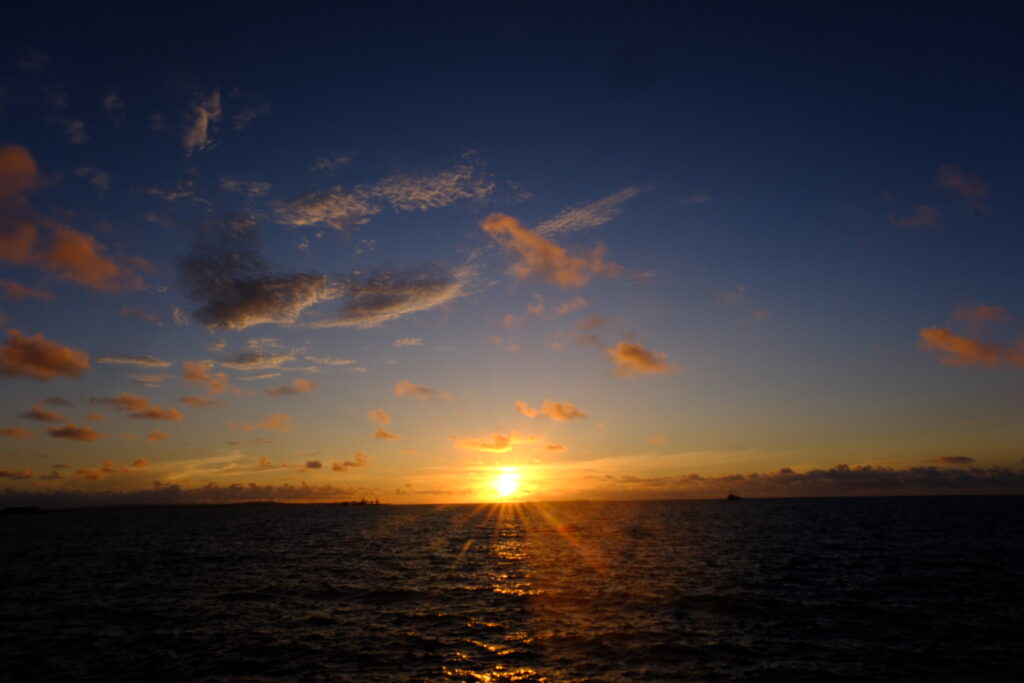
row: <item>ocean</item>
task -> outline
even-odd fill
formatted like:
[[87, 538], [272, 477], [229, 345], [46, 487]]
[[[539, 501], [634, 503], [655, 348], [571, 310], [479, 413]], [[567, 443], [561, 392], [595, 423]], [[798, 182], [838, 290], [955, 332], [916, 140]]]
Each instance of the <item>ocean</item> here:
[[713, 501], [609, 502], [443, 506], [258, 505], [93, 510], [0, 515], [0, 679], [17, 681], [1024, 681], [1024, 496]]

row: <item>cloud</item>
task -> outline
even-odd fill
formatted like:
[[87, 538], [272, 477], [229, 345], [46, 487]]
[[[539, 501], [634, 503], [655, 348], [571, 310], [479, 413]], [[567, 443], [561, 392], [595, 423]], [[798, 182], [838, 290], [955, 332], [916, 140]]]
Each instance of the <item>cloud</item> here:
[[149, 356], [137, 356], [123, 353], [116, 356], [105, 356], [97, 358], [97, 362], [103, 364], [126, 365], [131, 365], [149, 367], [169, 367], [173, 364], [169, 361], [165, 361]]
[[423, 340], [418, 337], [407, 337], [401, 338], [395, 340], [392, 346], [396, 348], [406, 347], [421, 346], [423, 345]]
[[407, 380], [403, 380], [394, 386], [394, 392], [397, 397], [402, 397], [408, 395], [419, 400], [440, 401], [451, 401], [454, 397], [450, 394], [433, 389], [424, 385], [417, 385], [412, 383]]
[[267, 429], [286, 433], [294, 430], [294, 422], [290, 415], [278, 413], [266, 416], [262, 421], [254, 423], [243, 424], [240, 428], [246, 431], [252, 431], [262, 429]]
[[371, 497], [375, 494], [372, 489], [339, 487], [329, 484], [311, 486], [306, 484], [260, 485], [255, 483], [223, 485], [212, 483], [194, 487], [184, 487], [157, 481], [151, 489], [135, 490], [87, 490], [65, 489], [23, 491], [12, 489], [0, 490], [0, 504], [7, 506], [35, 506], [47, 508], [71, 508], [93, 506], [213, 504], [271, 501], [290, 503], [309, 502], [332, 502]]
[[520, 413], [525, 416], [531, 418], [535, 418], [539, 414], [538, 410], [531, 408], [525, 401], [516, 401], [515, 406]]
[[115, 128], [119, 128], [125, 117], [127, 108], [123, 101], [115, 91], [111, 90], [102, 100], [102, 107], [107, 113], [111, 121]]
[[341, 366], [354, 364], [357, 361], [349, 359], [334, 358], [327, 356], [305, 356], [305, 359], [312, 362], [324, 365], [335, 366]]
[[731, 474], [709, 477], [691, 473], [660, 477], [639, 477], [627, 475], [594, 475], [595, 485], [587, 494], [602, 498], [654, 498], [723, 497], [730, 491], [746, 496], [769, 497], [795, 497], [972, 493], [1024, 493], [1024, 468], [1013, 470], [1001, 467], [981, 468], [915, 467], [904, 469], [866, 465], [854, 466], [840, 464], [830, 469], [814, 469], [799, 473], [787, 467], [771, 473]]
[[934, 462], [943, 464], [958, 465], [968, 465], [975, 462], [975, 458], [969, 456], [957, 455], [952, 456], [943, 456], [937, 457], [927, 462]]
[[752, 313], [752, 318], [756, 320], [767, 320], [770, 316], [770, 311], [766, 310], [757, 310]]
[[335, 155], [317, 157], [310, 166], [310, 170], [316, 172], [323, 172], [332, 169], [336, 167], [350, 164], [353, 160], [353, 155], [349, 154], [333, 154]]
[[226, 373], [213, 373], [213, 363], [209, 361], [194, 362], [185, 360], [182, 365], [184, 373], [183, 377], [189, 384], [198, 384], [206, 386], [208, 393], [214, 395], [222, 394], [230, 388]]
[[682, 206], [694, 206], [704, 204], [712, 200], [712, 196], [704, 193], [695, 193], [679, 199], [675, 202]]
[[119, 314], [123, 317], [133, 318], [157, 324], [158, 326], [162, 324], [158, 315], [143, 308], [122, 307]]
[[59, 396], [49, 396], [41, 401], [40, 403], [48, 405], [54, 405], [67, 406], [69, 407], [74, 405], [71, 401]]
[[31, 288], [9, 279], [0, 279], [0, 296], [8, 299], [17, 300], [30, 299], [46, 301], [54, 300], [55, 296], [52, 292], [44, 290]]
[[532, 418], [541, 414], [553, 420], [562, 422], [578, 418], [585, 418], [586, 414], [581, 411], [571, 403], [567, 402], [558, 402], [545, 399], [539, 410], [531, 408], [525, 401], [517, 401], [515, 405], [518, 411], [525, 416]]
[[165, 374], [133, 374], [128, 376], [134, 384], [150, 388], [161, 386], [163, 382], [173, 377], [173, 375], [164, 373]]
[[638, 343], [632, 343], [623, 341], [613, 347], [605, 349], [616, 367], [614, 375], [625, 377], [631, 377], [635, 374], [671, 374], [679, 371], [678, 365], [668, 362], [666, 354], [649, 350]]
[[205, 407], [220, 406], [225, 405], [221, 401], [214, 399], [199, 395], [187, 395], [179, 398], [179, 402], [193, 407], [200, 408]]
[[384, 425], [391, 423], [391, 418], [385, 410], [381, 409], [376, 409], [368, 411], [368, 418], [372, 421], [379, 424]]
[[989, 187], [985, 181], [980, 178], [967, 175], [952, 165], [945, 164], [936, 168], [936, 178], [938, 185], [944, 189], [957, 195], [967, 201], [969, 205], [978, 210], [983, 210], [986, 206], [980, 201], [990, 193]]
[[719, 291], [714, 294], [715, 299], [720, 303], [727, 305], [733, 306], [741, 304], [746, 301], [746, 288], [741, 285], [736, 285], [734, 289]]
[[84, 419], [91, 421], [98, 422], [104, 421], [104, 415], [97, 413], [85, 414]]
[[77, 426], [73, 424], [68, 424], [62, 427], [56, 427], [48, 428], [47, 431], [50, 435], [56, 438], [79, 441], [88, 442], [94, 441], [103, 437], [103, 435], [86, 426]]
[[512, 344], [505, 343], [498, 335], [492, 335], [489, 340], [496, 346], [503, 351], [514, 353], [519, 353], [522, 349], [520, 345], [512, 343]]
[[293, 324], [303, 311], [320, 301], [336, 298], [341, 294], [323, 275], [295, 273], [274, 274], [261, 254], [255, 222], [251, 216], [233, 216], [204, 225], [188, 253], [179, 263], [179, 278], [186, 296], [199, 306], [191, 315], [208, 328], [241, 330], [254, 325], [270, 323]]
[[74, 170], [75, 175], [84, 179], [102, 193], [110, 189], [111, 179], [110, 174], [92, 167], [84, 166]]
[[323, 466], [321, 461], [317, 460], [307, 460], [305, 464], [305, 468], [310, 469], [319, 469]]
[[64, 422], [68, 419], [56, 412], [44, 409], [37, 404], [21, 415], [21, 417], [37, 421], [54, 422]]
[[937, 226], [941, 219], [941, 215], [937, 210], [930, 206], [926, 205], [919, 205], [914, 214], [908, 216], [900, 217], [890, 213], [887, 220], [896, 225], [902, 227], [932, 227]]
[[221, 177], [220, 186], [222, 190], [243, 195], [249, 198], [255, 198], [265, 195], [271, 188], [271, 183], [262, 181], [246, 181], [231, 177]]
[[481, 223], [481, 227], [508, 251], [516, 252], [521, 259], [510, 267], [509, 272], [518, 278], [525, 279], [536, 276], [560, 287], [575, 288], [585, 285], [593, 276], [602, 275], [614, 277], [621, 273], [623, 267], [605, 260], [606, 248], [600, 244], [592, 249], [578, 249], [573, 254], [548, 239], [522, 226], [520, 222], [511, 216], [496, 213], [491, 215]]
[[28, 338], [15, 329], [10, 329], [8, 333], [7, 342], [0, 349], [0, 376], [12, 376], [28, 377], [41, 381], [48, 381], [59, 376], [77, 378], [90, 369], [88, 353], [45, 339], [40, 332]]
[[965, 323], [969, 331], [976, 334], [981, 332], [989, 324], [1009, 321], [1011, 317], [1005, 309], [999, 306], [979, 304], [962, 304], [952, 314], [953, 319]]
[[181, 412], [174, 408], [164, 408], [151, 404], [147, 398], [138, 395], [122, 392], [115, 398], [91, 398], [90, 403], [101, 405], [107, 405], [126, 413], [133, 418], [178, 421], [184, 417]]
[[33, 476], [31, 470], [26, 468], [18, 471], [0, 469], [0, 478], [7, 478], [23, 480], [24, 479], [29, 479]]
[[353, 459], [344, 461], [340, 463], [335, 461], [332, 465], [332, 470], [336, 472], [345, 472], [352, 468], [363, 467], [367, 465], [367, 456], [361, 452], [357, 452]]
[[69, 144], [80, 145], [87, 143], [90, 138], [86, 131], [85, 124], [83, 121], [75, 120], [64, 120], [65, 133]]
[[554, 313], [557, 315], [565, 315], [585, 307], [588, 306], [587, 300], [581, 297], [575, 297], [574, 299], [561, 303], [554, 308]]
[[73, 473], [80, 478], [93, 481], [104, 480], [108, 474], [133, 474], [148, 467], [149, 461], [144, 458], [138, 458], [129, 465], [119, 466], [109, 460], [102, 461], [100, 467], [95, 469], [79, 469]]
[[272, 103], [265, 102], [255, 106], [242, 108], [233, 118], [233, 126], [234, 130], [239, 131], [247, 127], [252, 121], [269, 115], [272, 109]]
[[597, 226], [608, 222], [621, 214], [623, 204], [640, 194], [641, 188], [630, 186], [614, 194], [592, 203], [564, 209], [554, 218], [537, 225], [536, 232], [541, 235], [550, 235], [574, 231]]
[[42, 52], [31, 50], [17, 60], [17, 66], [27, 71], [38, 73], [46, 70], [51, 62], [50, 56]]
[[395, 433], [390, 432], [382, 428], [380, 428], [373, 433], [373, 438], [379, 440], [400, 440], [401, 436]]
[[494, 184], [480, 166], [468, 158], [450, 170], [431, 174], [408, 175], [404, 174], [387, 177], [372, 184], [358, 185], [350, 191], [338, 186], [311, 193], [291, 202], [277, 205], [275, 214], [281, 223], [296, 226], [309, 226], [322, 225], [341, 230], [367, 222], [388, 207], [397, 212], [421, 211], [444, 207], [462, 199], [481, 200], [487, 198], [494, 189]]
[[507, 452], [517, 445], [530, 444], [539, 442], [541, 437], [534, 435], [523, 435], [514, 430], [508, 433], [502, 433], [498, 432], [478, 437], [466, 436], [454, 440], [454, 446], [458, 448], [488, 452]]
[[156, 441], [167, 440], [171, 438], [167, 433], [158, 430], [154, 430], [147, 436], [147, 440], [151, 442]]
[[103, 291], [115, 291], [125, 288], [140, 288], [142, 284], [141, 272], [152, 270], [152, 266], [140, 257], [115, 260], [106, 255], [106, 248], [97, 242], [94, 236], [81, 232], [33, 211], [27, 196], [29, 192], [52, 183], [43, 177], [32, 155], [26, 148], [16, 145], [2, 145], [0, 149], [0, 216], [3, 226], [0, 230], [0, 260], [14, 265], [36, 267], [60, 279], [70, 281]]
[[28, 438], [33, 436], [33, 432], [22, 428], [0, 428], [0, 436], [11, 438]]
[[205, 99], [197, 97], [193, 103], [191, 112], [186, 123], [186, 128], [183, 138], [183, 145], [189, 155], [198, 150], [208, 149], [212, 145], [211, 128], [220, 119], [222, 114], [220, 92], [214, 89]]
[[239, 370], [251, 370], [279, 368], [286, 363], [295, 360], [295, 354], [290, 352], [278, 353], [268, 353], [259, 349], [249, 349], [242, 351], [237, 351], [229, 358], [215, 361], [220, 365]]
[[475, 274], [475, 269], [467, 266], [451, 268], [436, 264], [432, 264], [401, 271], [377, 270], [367, 274], [352, 274], [343, 280], [339, 287], [347, 299], [334, 316], [313, 322], [313, 327], [349, 327], [372, 328], [405, 315], [429, 310], [446, 304], [467, 294], [467, 284]]
[[292, 381], [291, 385], [267, 388], [266, 393], [271, 396], [277, 397], [307, 393], [319, 387], [319, 385], [315, 382], [302, 378], [297, 378]]
[[[932, 326], [919, 331], [919, 348], [937, 354], [944, 365], [956, 367], [965, 366], [985, 365], [993, 368], [1005, 364], [1015, 367], [1024, 367], [1024, 342], [1019, 342], [1012, 347], [990, 342], [985, 342], [979, 339], [956, 334], [949, 329]], [[977, 319], [968, 314], [968, 322], [977, 323]]]
[[667, 443], [668, 439], [665, 435], [658, 435], [660, 436], [650, 437], [645, 440], [645, 443], [655, 445]]

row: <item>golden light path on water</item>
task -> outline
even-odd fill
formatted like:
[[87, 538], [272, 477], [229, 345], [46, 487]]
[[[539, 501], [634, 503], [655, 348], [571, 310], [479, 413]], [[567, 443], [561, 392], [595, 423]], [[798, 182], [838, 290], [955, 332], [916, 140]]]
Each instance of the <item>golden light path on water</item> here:
[[[535, 502], [497, 502], [478, 505], [462, 522], [490, 534], [490, 539], [471, 539], [464, 544], [450, 570], [455, 571], [464, 563], [471, 564], [466, 557], [472, 550], [488, 552], [499, 564], [470, 577], [475, 589], [525, 601], [520, 615], [524, 622], [509, 633], [507, 643], [471, 641], [474, 645], [499, 656], [513, 653], [517, 646], [533, 643], [539, 636], [551, 636], [550, 626], [540, 626], [546, 620], [541, 614], [557, 608], [545, 603], [553, 599], [558, 601], [560, 615], [571, 620], [586, 619], [586, 615], [571, 615], [561, 611], [566, 607], [558, 594], [572, 589], [572, 582], [563, 582], [565, 577], [551, 574], [554, 565], [563, 570], [569, 565], [583, 570], [593, 578], [606, 574], [607, 562], [601, 549], [581, 542], [576, 533], [576, 523], [560, 519], [556, 506]], [[555, 680], [528, 666], [507, 666], [496, 664], [481, 670], [474, 665], [479, 663], [471, 652], [458, 652], [465, 666], [444, 666], [444, 674], [450, 680], [496, 683], [510, 681], [548, 681]], [[514, 495], [520, 487], [521, 475], [515, 468], [504, 468], [491, 482], [501, 498]], [[559, 555], [568, 562], [551, 561]]]

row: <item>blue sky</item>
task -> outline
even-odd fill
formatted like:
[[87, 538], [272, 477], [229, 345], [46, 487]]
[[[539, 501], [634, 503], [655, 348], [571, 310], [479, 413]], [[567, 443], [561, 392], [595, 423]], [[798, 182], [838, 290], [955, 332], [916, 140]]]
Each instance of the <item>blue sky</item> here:
[[[751, 495], [1020, 491], [1024, 291], [1020, 275], [1020, 53], [1009, 18], [993, 7], [954, 12], [928, 5], [880, 7], [564, 3], [552, 8], [298, 6], [286, 13], [205, 5], [141, 10], [110, 5], [17, 10], [6, 29], [0, 75], [4, 358], [0, 464], [8, 497], [174, 495], [185, 501], [251, 496], [314, 501], [369, 495], [396, 502], [455, 502], [493, 499], [492, 473], [518, 467], [521, 497], [676, 497], [745, 489]], [[24, 416], [35, 406], [58, 413], [47, 421]]]

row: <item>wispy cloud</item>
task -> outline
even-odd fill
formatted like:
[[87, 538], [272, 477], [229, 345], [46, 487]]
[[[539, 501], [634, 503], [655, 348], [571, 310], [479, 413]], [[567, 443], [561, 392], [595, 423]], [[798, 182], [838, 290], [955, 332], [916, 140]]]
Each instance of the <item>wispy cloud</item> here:
[[182, 413], [174, 408], [164, 408], [151, 404], [147, 398], [138, 395], [127, 393], [121, 393], [115, 398], [90, 398], [90, 403], [109, 406], [126, 413], [130, 417], [140, 419], [150, 419], [176, 421], [180, 421], [183, 417]]
[[48, 428], [47, 431], [52, 437], [61, 439], [88, 442], [94, 441], [103, 438], [103, 435], [86, 426], [77, 426], [73, 424], [68, 424], [62, 427], [58, 427]]
[[409, 314], [430, 310], [451, 302], [467, 294], [470, 283], [475, 275], [475, 269], [469, 266], [451, 268], [436, 264], [432, 264], [401, 271], [379, 270], [366, 274], [352, 274], [340, 283], [340, 290], [344, 293], [345, 301], [333, 316], [322, 318], [311, 324], [315, 327], [350, 327], [371, 328]]
[[265, 102], [254, 106], [245, 107], [238, 111], [233, 118], [233, 126], [234, 130], [239, 131], [244, 129], [255, 120], [268, 116], [272, 109], [272, 103]]
[[988, 184], [980, 178], [971, 176], [963, 172], [954, 166], [946, 164], [939, 166], [936, 170], [936, 179], [939, 186], [948, 191], [961, 197], [971, 206], [977, 210], [982, 210], [986, 208], [982, 201], [991, 192]]
[[470, 436], [465, 436], [454, 440], [454, 446], [458, 448], [488, 452], [509, 452], [514, 446], [541, 442], [540, 436], [535, 435], [525, 435], [513, 430], [507, 433], [497, 432], [478, 437]]
[[255, 325], [269, 323], [292, 324], [303, 311], [320, 301], [332, 299], [340, 295], [340, 290], [329, 283], [325, 275], [293, 273], [275, 274], [261, 254], [255, 223], [252, 216], [230, 216], [204, 225], [188, 253], [179, 263], [179, 276], [187, 297], [199, 305], [192, 315], [208, 328], [243, 329]]
[[519, 279], [538, 277], [558, 286], [568, 288], [577, 288], [583, 286], [595, 275], [618, 276], [622, 271], [622, 267], [606, 260], [606, 248], [600, 244], [592, 249], [580, 248], [570, 252], [539, 234], [529, 230], [513, 217], [497, 213], [491, 215], [481, 223], [481, 227], [507, 250], [518, 254], [519, 260], [510, 267], [509, 272]]
[[316, 389], [319, 385], [315, 382], [302, 378], [295, 378], [290, 385], [267, 388], [266, 393], [271, 396], [276, 397], [286, 396], [307, 393]]
[[361, 452], [357, 452], [352, 460], [347, 460], [340, 463], [336, 461], [332, 464], [332, 470], [336, 472], [344, 472], [354, 468], [363, 467], [367, 465], [368, 461], [367, 456]]
[[0, 279], [0, 296], [13, 300], [17, 300], [30, 299], [44, 301], [51, 301], [55, 299], [55, 295], [51, 292], [26, 286], [13, 280], [5, 279]]
[[260, 181], [243, 180], [232, 177], [223, 177], [220, 181], [220, 186], [222, 190], [235, 193], [240, 194], [251, 199], [265, 195], [271, 188], [270, 182]]
[[901, 227], [933, 227], [937, 226], [941, 219], [941, 214], [933, 207], [926, 205], [919, 205], [913, 214], [905, 216], [899, 216], [895, 214], [889, 214], [888, 219], [891, 223]]
[[427, 386], [414, 384], [407, 380], [403, 380], [394, 386], [394, 392], [397, 397], [410, 396], [419, 400], [439, 401], [441, 402], [450, 401], [454, 398], [451, 394], [435, 390]]
[[444, 207], [462, 199], [482, 200], [490, 195], [495, 185], [488, 175], [472, 157], [468, 157], [448, 171], [415, 175], [404, 174], [387, 177], [375, 183], [357, 186], [350, 191], [338, 186], [313, 192], [291, 202], [280, 204], [276, 207], [277, 218], [281, 223], [297, 226], [325, 226], [340, 230], [365, 223], [386, 208], [399, 212], [421, 211]]
[[379, 440], [397, 440], [401, 439], [401, 436], [395, 433], [389, 431], [383, 428], [380, 428], [373, 433], [373, 438]]
[[212, 137], [213, 127], [222, 115], [220, 90], [215, 90], [205, 97], [196, 97], [189, 114], [186, 118], [186, 127], [183, 137], [183, 144], [188, 154], [209, 148], [212, 143]]
[[[244, 424], [239, 427], [246, 431], [251, 431], [265, 429], [286, 433], [292, 431], [295, 425], [291, 416], [283, 413], [267, 415], [262, 421]], [[239, 428], [237, 425], [232, 428]]]
[[406, 337], [404, 338], [400, 338], [395, 340], [392, 346], [396, 348], [406, 347], [423, 346], [423, 340], [418, 337]]
[[138, 356], [127, 354], [120, 354], [117, 356], [103, 356], [98, 358], [97, 362], [103, 364], [128, 365], [151, 367], [169, 367], [173, 364], [169, 361], [161, 360], [151, 356]]
[[386, 411], [382, 409], [368, 410], [368, 418], [372, 421], [379, 424], [384, 425], [391, 423], [392, 420]]
[[535, 229], [537, 233], [543, 235], [551, 235], [575, 231], [597, 226], [608, 222], [621, 214], [623, 205], [641, 193], [641, 188], [630, 186], [598, 201], [564, 209], [555, 217], [538, 225]]

